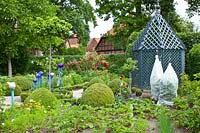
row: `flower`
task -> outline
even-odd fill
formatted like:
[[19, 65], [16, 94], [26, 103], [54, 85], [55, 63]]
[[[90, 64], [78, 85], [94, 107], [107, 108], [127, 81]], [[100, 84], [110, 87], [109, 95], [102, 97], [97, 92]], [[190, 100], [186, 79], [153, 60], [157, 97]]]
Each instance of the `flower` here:
[[126, 82], [126, 88], [130, 87], [129, 86], [128, 82], [127, 84]]
[[6, 125], [4, 124], [6, 123], [2, 123], [2, 126]]
[[122, 80], [125, 76], [122, 74], [120, 76], [120, 80]]
[[16, 119], [12, 119], [11, 122], [12, 122]]
[[29, 102], [33, 102], [33, 98], [32, 100], [31, 98]]

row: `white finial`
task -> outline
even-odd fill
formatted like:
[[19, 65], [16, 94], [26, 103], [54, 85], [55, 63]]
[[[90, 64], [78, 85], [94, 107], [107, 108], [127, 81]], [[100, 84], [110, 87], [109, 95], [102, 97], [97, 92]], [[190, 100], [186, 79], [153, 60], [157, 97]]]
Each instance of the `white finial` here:
[[10, 89], [14, 89], [16, 86], [15, 82], [7, 82], [8, 85]]

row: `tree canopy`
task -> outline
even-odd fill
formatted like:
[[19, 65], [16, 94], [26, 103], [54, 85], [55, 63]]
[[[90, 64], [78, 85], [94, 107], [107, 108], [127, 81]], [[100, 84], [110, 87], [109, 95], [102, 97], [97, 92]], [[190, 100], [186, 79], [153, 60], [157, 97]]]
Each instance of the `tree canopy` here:
[[[33, 44], [37, 44], [32, 42], [38, 42], [39, 40], [35, 40], [31, 37], [41, 36], [41, 33], [40, 35], [35, 33], [36, 32], [32, 32], [32, 29], [38, 29], [38, 32], [42, 32], [43, 36], [44, 36], [48, 35], [44, 32], [42, 31], [49, 30], [54, 30], [50, 32], [58, 32], [59, 34], [55, 35], [58, 37], [62, 38], [61, 34], [60, 32], [64, 32], [62, 31], [67, 30], [63, 33], [68, 33], [69, 31], [70, 25], [65, 22], [62, 21], [57, 18], [51, 20], [55, 20], [53, 22], [47, 23], [50, 21], [37, 21], [43, 19], [44, 19], [48, 16], [50, 18], [54, 18], [58, 9], [58, 7], [54, 5], [51, 5], [48, 0], [5, 0], [0, 2], [0, 44], [2, 59], [2, 63], [6, 63], [8, 60], [8, 64], [9, 76], [13, 76], [12, 75], [11, 59], [17, 58], [18, 54], [19, 53], [23, 52], [20, 50], [23, 50], [25, 55], [27, 55], [27, 53], [31, 52], [30, 48], [32, 48]], [[52, 28], [52, 23], [54, 23], [54, 27], [58, 27], [58, 29], [56, 30], [48, 28]], [[44, 45], [37, 45], [41, 47], [48, 47], [47, 43], [46, 42], [46, 46], [42, 43]], [[62, 28], [61, 25], [66, 26], [66, 28], [61, 29], [63, 30], [58, 30]], [[41, 42], [48, 41], [40, 39]], [[33, 25], [37, 23], [37, 28]], [[51, 34], [49, 35], [56, 36], [54, 35]], [[48, 26], [51, 25], [50, 27]]]
[[194, 15], [195, 14], [200, 15], [200, 1], [198, 0], [186, 0], [184, 1], [188, 2], [188, 7], [187, 11], [188, 11], [190, 17]]
[[107, 0], [101, 1], [103, 0], [96, 0], [97, 7], [96, 12], [97, 12], [99, 16], [105, 20], [107, 20], [112, 17], [114, 18], [114, 22], [115, 36], [111, 36], [115, 42], [120, 40], [120, 43], [115, 43], [115, 45], [122, 44], [124, 45], [124, 48], [126, 48], [128, 38], [131, 34], [133, 32], [139, 32], [145, 27], [147, 23], [150, 19], [152, 14], [159, 11], [161, 14], [176, 32], [189, 31], [191, 31], [193, 27], [192, 23], [186, 21], [181, 18], [180, 17], [175, 11], [175, 5], [174, 0], [139, 0]]
[[74, 34], [77, 34], [80, 41], [84, 46], [86, 46], [89, 40], [89, 34], [90, 32], [88, 23], [90, 22], [94, 24], [95, 27], [96, 25], [96, 18], [94, 14], [94, 10], [88, 0], [50, 0], [52, 4], [57, 5], [58, 5], [60, 10], [57, 11], [57, 13], [58, 17], [72, 24], [72, 30]]

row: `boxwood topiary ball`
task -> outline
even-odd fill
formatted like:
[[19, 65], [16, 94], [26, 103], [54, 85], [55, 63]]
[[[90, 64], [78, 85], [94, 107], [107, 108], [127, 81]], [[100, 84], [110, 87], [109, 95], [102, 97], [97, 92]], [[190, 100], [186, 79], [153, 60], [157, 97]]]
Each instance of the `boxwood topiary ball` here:
[[52, 92], [45, 88], [42, 88], [38, 89], [34, 91], [25, 99], [24, 103], [29, 103], [31, 99], [32, 100], [40, 103], [46, 107], [51, 106], [49, 107], [54, 107], [54, 106], [57, 102], [57, 98], [54, 96]]
[[90, 105], [96, 107], [100, 106], [104, 106], [108, 104], [113, 104], [115, 100], [114, 95], [112, 91], [109, 87], [104, 84], [100, 83], [96, 83], [94, 84], [93, 84], [86, 89], [83, 94], [81, 99], [81, 103], [84, 104]]

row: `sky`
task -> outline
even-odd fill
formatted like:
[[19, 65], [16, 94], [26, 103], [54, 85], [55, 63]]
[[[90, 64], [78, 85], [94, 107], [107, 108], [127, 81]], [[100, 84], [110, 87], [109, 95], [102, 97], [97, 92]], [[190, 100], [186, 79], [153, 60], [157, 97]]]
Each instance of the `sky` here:
[[[89, 23], [91, 33], [90, 31], [90, 38], [99, 38], [105, 33], [112, 28], [113, 24], [113, 20], [112, 18], [107, 21], [105, 21], [101, 19], [97, 16], [97, 22], [98, 26], [94, 27], [93, 24]], [[186, 12], [187, 7], [188, 7], [186, 2], [183, 0], [176, 0], [174, 1], [178, 4], [175, 5], [176, 11], [180, 16], [186, 19], [188, 19]], [[200, 16], [196, 16], [198, 15], [194, 16], [189, 20], [193, 22], [194, 22], [195, 26], [200, 28]], [[95, 8], [95, 0], [89, 0], [92, 6]]]

